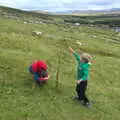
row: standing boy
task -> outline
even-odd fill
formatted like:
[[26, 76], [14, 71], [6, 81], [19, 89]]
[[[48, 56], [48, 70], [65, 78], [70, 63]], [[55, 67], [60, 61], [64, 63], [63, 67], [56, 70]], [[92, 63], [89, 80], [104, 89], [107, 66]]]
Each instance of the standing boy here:
[[88, 80], [89, 72], [90, 62], [91, 56], [87, 53], [83, 53], [80, 55], [76, 52], [70, 47], [69, 48], [70, 52], [73, 54], [76, 59], [78, 64], [77, 71], [77, 77], [76, 84], [77, 84], [76, 86], [77, 98], [84, 106], [89, 107], [90, 103], [85, 93], [86, 91]]

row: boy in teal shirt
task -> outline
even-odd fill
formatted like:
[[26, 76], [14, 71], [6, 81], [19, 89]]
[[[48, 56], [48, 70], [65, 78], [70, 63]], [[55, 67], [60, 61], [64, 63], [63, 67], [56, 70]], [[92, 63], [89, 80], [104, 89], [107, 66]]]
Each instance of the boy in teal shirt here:
[[77, 70], [77, 79], [76, 83], [77, 83], [76, 87], [76, 91], [78, 96], [77, 97], [78, 101], [79, 99], [80, 101], [83, 105], [88, 107], [90, 104], [88, 99], [85, 93], [86, 92], [87, 84], [89, 73], [90, 61], [91, 57], [88, 53], [84, 53], [81, 55], [80, 55], [76, 52], [70, 47], [69, 48], [70, 52], [73, 54], [76, 59], [77, 63], [78, 63]]

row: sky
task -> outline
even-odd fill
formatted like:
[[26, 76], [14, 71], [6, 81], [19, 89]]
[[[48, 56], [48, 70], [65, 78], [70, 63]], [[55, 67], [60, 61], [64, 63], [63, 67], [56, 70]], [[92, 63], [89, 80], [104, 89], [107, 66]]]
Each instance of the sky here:
[[10, 7], [22, 9], [27, 10], [44, 10], [52, 12], [68, 10], [98, 10], [107, 9], [116, 8], [120, 8], [120, 0], [0, 0], [0, 5], [8, 6]]

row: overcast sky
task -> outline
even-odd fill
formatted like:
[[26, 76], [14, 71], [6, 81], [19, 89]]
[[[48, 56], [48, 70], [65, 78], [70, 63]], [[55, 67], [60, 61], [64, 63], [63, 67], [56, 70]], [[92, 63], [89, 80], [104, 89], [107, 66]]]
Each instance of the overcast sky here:
[[3, 5], [11, 7], [23, 9], [42, 10], [55, 11], [72, 10], [97, 10], [113, 8], [120, 8], [120, 0], [0, 0], [0, 5]]

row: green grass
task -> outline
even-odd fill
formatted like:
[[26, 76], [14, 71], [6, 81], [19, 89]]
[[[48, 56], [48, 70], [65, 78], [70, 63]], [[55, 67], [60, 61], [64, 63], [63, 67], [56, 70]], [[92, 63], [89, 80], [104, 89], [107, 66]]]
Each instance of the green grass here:
[[[114, 31], [100, 28], [82, 27], [77, 27], [68, 25], [40, 24], [28, 24], [18, 23], [17, 21], [0, 18], [0, 79], [0, 120], [119, 120], [120, 118], [119, 111], [120, 113], [120, 105], [119, 107], [120, 99], [120, 93], [119, 95], [120, 87], [120, 77], [119, 73], [120, 69], [120, 61], [119, 63], [120, 55], [120, 39]], [[82, 107], [79, 103], [75, 102], [71, 99], [74, 94], [75, 96], [75, 83], [76, 67], [76, 63], [72, 56], [70, 55], [67, 47], [70, 45], [76, 49], [80, 48], [74, 43], [78, 40], [82, 42], [81, 50], [82, 50], [90, 53], [93, 57], [94, 63], [91, 67], [91, 74], [88, 87], [87, 94], [90, 99], [97, 102], [89, 109]], [[46, 60], [48, 64], [51, 77], [47, 85], [43, 87], [37, 87], [33, 89], [34, 82], [31, 76], [28, 72], [28, 68], [31, 63], [37, 59], [41, 59]], [[61, 59], [60, 70], [60, 84], [59, 88], [55, 88], [56, 70], [58, 66], [57, 62], [58, 56], [58, 52], [59, 50]], [[35, 30], [42, 31], [43, 35], [40, 37], [33, 37], [31, 32]], [[50, 35], [55, 36], [52, 38], [47, 37]], [[92, 36], [96, 36], [95, 38]]]

